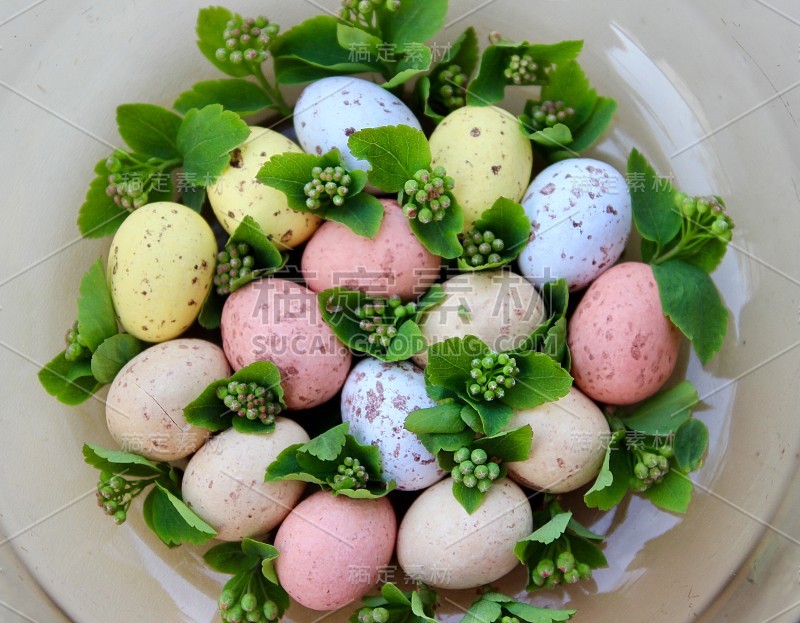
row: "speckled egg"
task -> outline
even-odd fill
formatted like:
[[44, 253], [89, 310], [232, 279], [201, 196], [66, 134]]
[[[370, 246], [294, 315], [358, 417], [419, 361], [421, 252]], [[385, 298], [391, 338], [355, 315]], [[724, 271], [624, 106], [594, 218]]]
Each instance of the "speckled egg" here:
[[438, 278], [441, 259], [426, 250], [413, 233], [408, 220], [398, 203], [392, 199], [382, 199], [384, 215], [380, 230], [374, 240], [359, 236], [343, 225], [332, 221], [326, 222], [308, 243], [302, 257], [302, 272], [308, 287], [315, 292], [338, 286], [361, 290], [372, 296], [390, 296], [397, 293], [404, 301], [416, 299], [427, 291]]
[[321, 491], [312, 495], [295, 507], [280, 527], [275, 538], [275, 547], [281, 552], [274, 564], [282, 585], [292, 598], [301, 605], [314, 610], [331, 610], [340, 608], [367, 594], [376, 583], [379, 570], [389, 564], [396, 540], [397, 524], [393, 508], [387, 498], [374, 500], [354, 499]]
[[482, 503], [470, 516], [452, 494], [452, 481], [449, 477], [423, 492], [413, 503], [402, 520], [398, 534], [397, 555], [399, 563], [408, 576], [438, 588], [457, 589], [473, 588], [496, 581], [511, 571], [518, 563], [513, 551], [514, 545], [532, 532], [532, 510], [526, 495], [519, 486], [507, 479], [493, 483]]
[[[532, 285], [522, 277], [508, 270], [463, 273], [442, 283], [446, 296], [441, 303], [426, 314], [419, 326], [429, 345], [451, 338], [474, 335], [498, 352], [518, 347], [535, 329], [544, 320], [545, 312], [543, 301]], [[422, 367], [427, 366], [427, 351], [413, 356], [413, 362]]]
[[256, 361], [271, 360], [280, 370], [285, 401], [288, 409], [307, 409], [321, 404], [332, 398], [342, 386], [350, 369], [352, 354], [322, 319], [315, 294], [298, 283], [282, 279], [272, 278], [253, 282], [231, 294], [226, 301], [222, 313], [221, 328], [224, 351], [235, 371]]
[[404, 125], [421, 130], [421, 125], [409, 108], [396, 96], [375, 83], [352, 77], [329, 77], [317, 81], [306, 87], [295, 105], [294, 126], [300, 144], [307, 153], [322, 155], [335, 148], [340, 151], [346, 168], [368, 171], [369, 165], [366, 161], [356, 159], [349, 150], [348, 139], [355, 132], [363, 129], [387, 126]]
[[529, 457], [526, 461], [507, 463], [508, 475], [518, 483], [534, 489], [551, 493], [563, 493], [572, 491], [594, 480], [602, 466], [610, 436], [610, 430], [606, 419], [599, 407], [574, 386], [568, 394], [557, 401], [546, 403], [533, 409], [516, 412], [508, 427], [509, 431], [529, 424], [533, 431], [533, 440]]
[[350, 423], [350, 432], [360, 443], [375, 446], [379, 449], [384, 474], [387, 480], [395, 480], [398, 489], [408, 491], [423, 489], [443, 478], [445, 474], [439, 467], [434, 456], [428, 452], [416, 436], [403, 427], [408, 414], [417, 409], [433, 407], [436, 403], [427, 396], [423, 372], [409, 362], [388, 363], [372, 358], [365, 358], [353, 368], [344, 386], [341, 399], [342, 420]]
[[579, 158], [567, 160], [551, 165], [539, 174], [530, 185], [522, 203], [532, 227], [531, 239], [519, 257], [520, 272], [538, 287], [546, 282], [562, 278], [567, 279], [571, 292], [585, 287], [616, 262], [624, 250], [631, 228], [632, 218], [631, 197], [624, 177], [610, 165], [593, 159]]
[[517, 202], [522, 198], [531, 178], [533, 158], [530, 140], [522, 134], [518, 119], [508, 111], [492, 106], [479, 107], [467, 106], [458, 109], [447, 116], [437, 127], [430, 137], [430, 144], [434, 166], [443, 166], [456, 182], [454, 194], [463, 212], [465, 231], [469, 230], [482, 213], [491, 207], [498, 198], [505, 197]]
[[217, 531], [217, 540], [235, 541], [264, 534], [276, 528], [299, 500], [306, 484], [299, 481], [263, 482], [267, 466], [275, 460], [280, 452], [290, 445], [306, 443], [310, 438], [299, 425], [288, 419], [278, 416], [273, 432], [260, 434], [245, 434], [229, 429], [210, 439], [189, 461], [181, 484], [183, 498], [187, 505]]
[[222, 349], [212, 343], [197, 339], [177, 339], [150, 347], [129, 361], [119, 372], [111, 384], [106, 402], [106, 420], [110, 434], [123, 450], [139, 454], [157, 461], [174, 461], [192, 454], [204, 443], [209, 434], [208, 430], [187, 425], [183, 412], [184, 407], [197, 397], [211, 382], [230, 376], [231, 371]]
[[251, 216], [275, 245], [284, 249], [291, 249], [306, 241], [323, 221], [312, 214], [295, 211], [288, 207], [286, 196], [280, 191], [260, 183], [255, 177], [263, 165], [274, 156], [283, 153], [302, 153], [302, 149], [290, 139], [275, 131], [259, 127], [251, 127], [250, 137], [242, 146], [234, 150], [230, 164], [208, 190], [208, 197], [216, 217], [228, 233], [232, 234], [246, 216]]
[[591, 398], [602, 403], [624, 405], [636, 403], [656, 393], [665, 383], [675, 368], [680, 345], [680, 332], [663, 313], [658, 288], [650, 265], [629, 261], [613, 267], [598, 278], [587, 291], [569, 322], [568, 331], [568, 343], [572, 353], [572, 374], [578, 387]]
[[211, 228], [201, 216], [187, 207], [169, 202], [156, 202], [135, 210], [122, 224], [116, 233], [112, 242], [108, 261], [107, 272], [113, 302], [119, 321], [128, 333], [146, 342], [162, 342], [179, 336], [193, 324], [198, 315], [212, 282], [216, 260], [217, 244]]

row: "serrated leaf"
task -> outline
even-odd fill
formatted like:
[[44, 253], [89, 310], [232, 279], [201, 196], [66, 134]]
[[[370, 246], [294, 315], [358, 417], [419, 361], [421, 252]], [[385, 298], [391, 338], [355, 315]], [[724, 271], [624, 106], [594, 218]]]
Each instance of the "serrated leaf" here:
[[557, 610], [546, 608], [539, 608], [526, 603], [514, 602], [504, 606], [507, 611], [519, 619], [528, 623], [557, 623], [569, 621], [577, 611], [563, 609]]
[[411, 607], [411, 602], [404, 592], [400, 590], [397, 586], [392, 583], [385, 583], [381, 588], [381, 594], [382, 596], [388, 604], [403, 607]]
[[482, 503], [486, 496], [486, 492], [482, 492], [476, 487], [470, 488], [459, 482], [453, 481], [452, 491], [454, 496], [468, 514], [472, 514]]
[[224, 34], [228, 21], [234, 17], [234, 13], [223, 7], [216, 6], [204, 8], [199, 11], [196, 25], [197, 41], [198, 48], [207, 59], [222, 72], [235, 77], [243, 77], [250, 74], [250, 68], [245, 64], [235, 65], [226, 61], [221, 61], [216, 58], [216, 51], [221, 48], [225, 48]]
[[244, 538], [241, 543], [241, 548], [244, 553], [250, 556], [260, 558], [264, 560], [273, 560], [279, 556], [279, 551], [272, 545], [255, 540], [251, 538]]
[[693, 489], [693, 484], [688, 476], [674, 469], [672, 469], [665, 477], [663, 481], [652, 486], [642, 494], [655, 505], [667, 511], [678, 513], [685, 513], [690, 503]]
[[165, 473], [163, 464], [156, 463], [137, 454], [119, 450], [112, 450], [91, 444], [84, 444], [82, 450], [85, 462], [98, 470], [116, 474], [134, 477], [150, 477]]
[[84, 275], [81, 280], [78, 302], [78, 316], [79, 332], [89, 350], [93, 352], [107, 339], [118, 333], [117, 322], [111, 295], [105, 273], [102, 257], [96, 261]]
[[407, 125], [397, 125], [363, 129], [352, 134], [348, 140], [348, 146], [354, 157], [368, 162], [371, 167], [368, 175], [370, 183], [376, 186], [385, 192], [394, 193], [399, 192], [418, 170], [430, 168], [431, 154], [429, 144], [423, 132]]
[[380, 25], [383, 37], [386, 42], [395, 46], [398, 52], [403, 52], [407, 45], [426, 41], [437, 34], [444, 24], [448, 6], [447, 0], [401, 0], [400, 5], [395, 11], [389, 11], [384, 9], [380, 11]]
[[533, 541], [546, 545], [550, 544], [562, 536], [565, 532], [572, 517], [572, 512], [565, 512], [556, 515], [548, 522], [536, 530], [519, 543]]
[[484, 449], [490, 457], [495, 457], [505, 462], [511, 462], [524, 461], [529, 458], [533, 435], [533, 431], [529, 425], [524, 426], [510, 431], [505, 431], [489, 437], [482, 437], [475, 442], [474, 447]]
[[349, 429], [349, 423], [344, 423], [330, 429], [326, 432], [310, 441], [305, 444], [303, 450], [320, 459], [326, 461], [336, 459], [340, 453], [346, 442], [347, 433]]
[[144, 349], [144, 343], [129, 334], [118, 334], [110, 337], [103, 342], [92, 355], [91, 362], [91, 371], [97, 382], [106, 384], [112, 383], [118, 372], [132, 359]]
[[459, 239], [459, 235], [463, 229], [463, 214], [460, 207], [453, 196], [449, 194], [451, 201], [451, 205], [445, 212], [444, 218], [438, 221], [434, 220], [425, 224], [417, 219], [410, 220], [411, 229], [417, 238], [429, 252], [445, 259], [454, 259], [462, 255], [463, 249]]
[[177, 145], [178, 131], [182, 122], [181, 117], [173, 112], [159, 106], [150, 104], [124, 104], [117, 108], [116, 118], [119, 133], [128, 146], [135, 152], [162, 159], [171, 159], [180, 158], [181, 154]]
[[230, 574], [235, 574], [250, 570], [257, 562], [257, 558], [244, 553], [240, 542], [230, 542], [226, 543], [221, 543], [209, 549], [203, 556], [204, 562], [211, 568], [221, 573]]
[[477, 411], [480, 416], [483, 430], [475, 432], [480, 432], [490, 436], [497, 434], [509, 425], [515, 411], [508, 405], [503, 402], [496, 401], [488, 402], [482, 400], [470, 399], [466, 401]]
[[475, 267], [459, 257], [459, 270], [465, 271], [486, 270], [494, 270], [515, 260], [526, 246], [529, 240], [531, 225], [522, 206], [518, 203], [504, 197], [499, 197], [491, 207], [482, 213], [480, 217], [473, 227], [475, 231], [482, 232], [491, 231], [497, 239], [503, 240], [505, 246], [500, 253], [502, 262]]
[[617, 102], [610, 98], [599, 96], [595, 109], [588, 121], [573, 133], [573, 140], [566, 151], [558, 151], [550, 153], [549, 158], [552, 162], [574, 157], [591, 147], [606, 131], [611, 124], [617, 109]]
[[631, 196], [634, 221], [637, 229], [643, 238], [664, 245], [671, 241], [681, 230], [681, 216], [674, 206], [674, 188], [660, 179], [653, 168], [638, 150], [633, 149], [629, 157], [627, 170]]
[[85, 362], [70, 362], [66, 360], [64, 350], [52, 360], [46, 364], [38, 373], [38, 380], [47, 393], [66, 405], [74, 406], [83, 403], [95, 393], [102, 385], [92, 375], [86, 375]]
[[453, 452], [464, 446], [468, 446], [473, 441], [475, 434], [472, 430], [467, 428], [458, 433], [417, 434], [418, 437], [428, 451], [435, 456], [439, 454], [441, 450]]
[[602, 551], [597, 544], [582, 538], [568, 537], [571, 551], [578, 561], [588, 565], [593, 569], [609, 566], [607, 560]]
[[82, 236], [89, 238], [99, 238], [114, 234], [125, 219], [130, 213], [121, 207], [116, 205], [113, 199], [107, 193], [109, 171], [106, 166], [106, 158], [97, 163], [94, 169], [96, 175], [91, 183], [83, 204], [80, 208], [77, 223]]
[[631, 474], [626, 451], [620, 444], [625, 435], [625, 431], [619, 431], [613, 434], [608, 446], [602, 467], [593, 485], [584, 496], [584, 500], [588, 507], [606, 511], [611, 509], [623, 499], [628, 490], [628, 479]]
[[148, 495], [152, 511], [151, 519], [154, 532], [166, 545], [170, 546], [188, 543], [200, 545], [214, 537], [217, 533], [213, 528], [195, 514], [185, 503], [159, 483], [157, 481], [154, 487]]
[[470, 607], [465, 616], [461, 619], [461, 623], [494, 623], [499, 620], [502, 614], [502, 607], [494, 601], [484, 599], [479, 597]]
[[413, 53], [405, 55], [397, 64], [392, 67], [394, 74], [388, 81], [381, 85], [385, 90], [394, 89], [404, 84], [414, 77], [429, 70], [431, 66], [433, 58], [431, 48], [421, 44], [415, 48]]
[[459, 403], [440, 405], [428, 408], [418, 409], [410, 413], [405, 420], [405, 428], [416, 434], [449, 433], [460, 433], [464, 428], [465, 424], [461, 417], [462, 407]]
[[424, 114], [438, 124], [451, 111], [443, 104], [441, 94], [431, 87], [435, 84], [441, 86], [440, 75], [451, 66], [456, 64], [469, 79], [475, 71], [480, 53], [477, 35], [473, 27], [468, 27], [452, 44], [449, 55], [439, 61], [433, 68], [430, 74], [420, 78], [415, 86], [414, 97]]
[[555, 401], [567, 394], [572, 386], [572, 378], [569, 373], [550, 357], [543, 353], [533, 352], [515, 353], [516, 364], [520, 371], [516, 378], [516, 385], [506, 392], [503, 402], [516, 410], [522, 410], [534, 408], [545, 403]]
[[568, 126], [558, 123], [552, 127], [548, 127], [538, 131], [534, 131], [528, 135], [530, 139], [542, 147], [551, 148], [567, 148], [573, 140], [573, 136]]
[[324, 218], [344, 225], [360, 236], [371, 239], [375, 238], [379, 232], [384, 214], [384, 207], [378, 198], [366, 193], [359, 193], [347, 197], [343, 206], [330, 208], [324, 213]]
[[433, 385], [438, 385], [456, 392], [464, 392], [467, 385], [472, 380], [470, 376], [472, 359], [484, 357], [489, 351], [488, 347], [477, 337], [469, 335], [462, 338], [451, 338], [431, 345], [428, 350], [428, 365], [426, 369], [426, 379]]
[[411, 595], [411, 609], [417, 618], [417, 622], [422, 621], [426, 623], [436, 623], [436, 620], [427, 614], [425, 606], [420, 595], [416, 590]]
[[687, 473], [698, 469], [708, 447], [709, 437], [708, 429], [704, 423], [695, 419], [689, 419], [678, 428], [674, 438], [673, 446], [675, 458], [682, 471]]
[[242, 117], [252, 115], [273, 107], [274, 104], [269, 95], [258, 85], [247, 80], [239, 79], [220, 79], [203, 81], [194, 84], [190, 90], [183, 92], [173, 104], [173, 108], [184, 114], [195, 108], [200, 109], [212, 104], [220, 104], [227, 110], [234, 112]]
[[660, 392], [637, 406], [630, 415], [624, 416], [623, 421], [628, 429], [652, 436], [667, 436], [677, 431], [679, 427], [691, 417], [691, 409], [699, 403], [697, 391], [689, 380], [684, 380], [673, 388]]

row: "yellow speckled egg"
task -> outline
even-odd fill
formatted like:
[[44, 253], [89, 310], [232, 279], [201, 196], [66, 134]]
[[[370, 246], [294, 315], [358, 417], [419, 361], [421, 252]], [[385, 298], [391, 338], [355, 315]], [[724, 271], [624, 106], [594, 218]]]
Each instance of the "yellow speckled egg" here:
[[489, 209], [499, 197], [506, 197], [515, 201], [521, 200], [529, 183], [532, 171], [532, 150], [529, 139], [522, 134], [518, 119], [510, 113], [497, 107], [479, 107], [467, 106], [458, 109], [444, 119], [429, 138], [434, 166], [443, 166], [456, 182], [454, 194], [463, 211], [465, 231], [469, 229], [485, 210]]
[[217, 218], [228, 233], [233, 233], [245, 216], [249, 215], [257, 222], [268, 237], [280, 248], [291, 249], [305, 242], [322, 222], [319, 218], [311, 214], [298, 212], [289, 208], [285, 195], [278, 190], [262, 184], [255, 178], [259, 170], [272, 156], [284, 153], [303, 153], [302, 148], [281, 134], [272, 130], [258, 127], [252, 127], [248, 141], [234, 152], [231, 163], [208, 191], [209, 200]]
[[201, 216], [187, 207], [172, 202], [156, 202], [138, 209], [122, 223], [112, 242], [107, 271], [114, 306], [120, 322], [127, 332], [142, 340], [150, 342], [162, 342], [179, 336], [193, 324], [205, 299], [213, 278], [217, 245], [212, 229]]

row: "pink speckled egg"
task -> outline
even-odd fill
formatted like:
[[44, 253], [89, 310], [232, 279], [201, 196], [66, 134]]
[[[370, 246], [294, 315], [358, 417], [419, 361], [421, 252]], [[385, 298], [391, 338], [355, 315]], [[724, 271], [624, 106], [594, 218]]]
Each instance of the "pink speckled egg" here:
[[380, 229], [374, 240], [359, 236], [343, 225], [330, 221], [323, 224], [308, 243], [302, 257], [302, 270], [304, 278], [310, 289], [316, 292], [339, 286], [363, 291], [372, 296], [389, 296], [397, 293], [405, 301], [419, 298], [436, 280], [439, 273], [440, 259], [426, 250], [412, 232], [408, 219], [397, 202], [391, 199], [382, 199], [385, 210]]
[[234, 370], [238, 370], [254, 362], [266, 360], [273, 362], [280, 370], [286, 405], [291, 410], [308, 409], [328, 401], [339, 391], [349, 372], [352, 355], [323, 321], [315, 294], [298, 283], [278, 278], [255, 281], [231, 294], [224, 305], [221, 324], [224, 351]]
[[586, 292], [569, 323], [568, 341], [572, 354], [572, 374], [578, 387], [593, 400], [609, 404], [624, 405], [636, 403], [656, 393], [668, 379], [675, 367], [680, 345], [680, 333], [663, 313], [658, 288], [651, 267], [643, 263], [630, 262], [615, 266], [599, 277]]
[[303, 606], [315, 610], [331, 610], [340, 608], [366, 595], [376, 583], [379, 570], [390, 562], [396, 540], [397, 524], [395, 513], [387, 498], [374, 500], [354, 499], [321, 491], [312, 495], [295, 507], [283, 522], [276, 535], [275, 546], [281, 553], [276, 560], [276, 570], [282, 585], [292, 598]]
[[341, 399], [342, 419], [350, 424], [349, 432], [361, 443], [376, 446], [379, 450], [384, 477], [388, 480], [394, 480], [399, 490], [411, 491], [427, 488], [445, 476], [445, 472], [439, 468], [435, 457], [425, 448], [416, 435], [405, 429], [404, 422], [409, 413], [418, 409], [434, 407], [436, 403], [427, 395], [423, 371], [408, 361], [389, 363], [372, 358], [365, 358], [353, 368], [344, 386]]

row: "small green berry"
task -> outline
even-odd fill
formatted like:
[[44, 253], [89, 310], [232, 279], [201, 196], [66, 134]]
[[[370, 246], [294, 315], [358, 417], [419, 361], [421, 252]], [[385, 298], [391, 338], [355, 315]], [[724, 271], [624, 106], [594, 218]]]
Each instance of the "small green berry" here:
[[471, 452], [470, 458], [472, 462], [476, 465], [482, 465], [486, 463], [488, 459], [488, 455], [483, 449], [477, 448]]
[[478, 480], [472, 473], [464, 475], [463, 480], [463, 485], [469, 488], [473, 488], [477, 486]]

